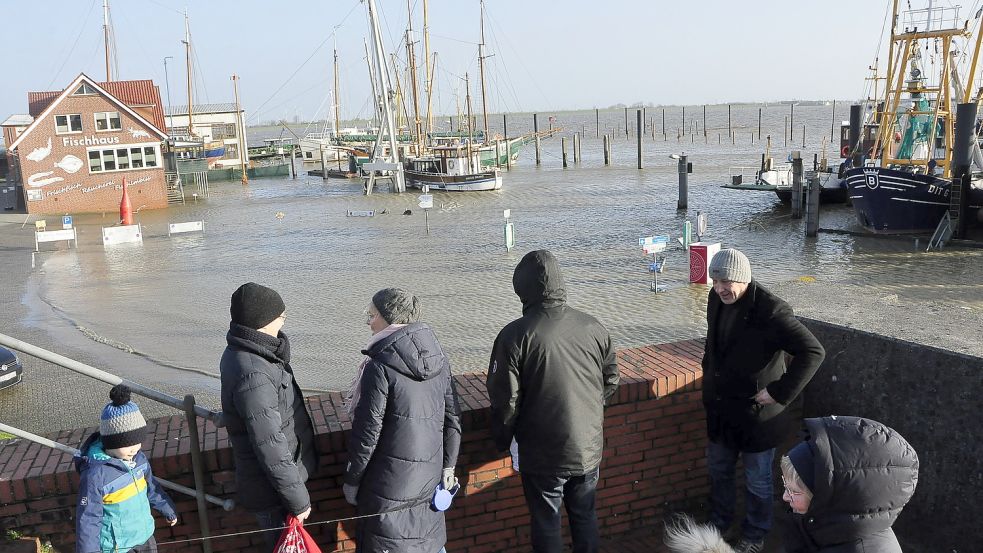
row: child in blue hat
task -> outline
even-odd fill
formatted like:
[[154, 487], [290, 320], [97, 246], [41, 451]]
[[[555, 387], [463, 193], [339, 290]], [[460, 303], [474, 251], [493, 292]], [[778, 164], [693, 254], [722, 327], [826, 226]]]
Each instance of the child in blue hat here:
[[75, 459], [76, 468], [80, 474], [80, 482], [76, 521], [76, 553], [125, 552], [154, 553], [158, 550], [153, 536], [155, 525], [150, 509], [152, 507], [162, 513], [171, 526], [177, 524], [177, 515], [172, 501], [156, 482], [145, 454], [139, 450], [147, 433], [146, 422], [137, 405], [131, 401], [129, 388], [121, 384], [113, 387], [110, 393], [111, 402], [102, 411], [99, 429], [86, 440]]

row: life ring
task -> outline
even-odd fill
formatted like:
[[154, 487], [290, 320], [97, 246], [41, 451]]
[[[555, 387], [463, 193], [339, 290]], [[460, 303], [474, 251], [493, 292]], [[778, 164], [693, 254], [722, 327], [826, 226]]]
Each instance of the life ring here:
[[455, 167], [455, 160], [451, 159], [449, 160], [448, 161], [448, 168], [450, 169], [454, 169]]
[[848, 157], [850, 149], [849, 146], [844, 146], [841, 151], [841, 157], [844, 158]]

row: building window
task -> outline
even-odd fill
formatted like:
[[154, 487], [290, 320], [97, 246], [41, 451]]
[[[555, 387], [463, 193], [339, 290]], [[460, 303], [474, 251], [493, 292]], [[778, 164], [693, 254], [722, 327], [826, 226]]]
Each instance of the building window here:
[[159, 157], [156, 146], [141, 146], [107, 149], [92, 149], [87, 152], [90, 173], [96, 173], [158, 167], [158, 161]]
[[225, 153], [222, 159], [239, 159], [239, 153], [237, 144], [225, 144]]
[[94, 114], [95, 122], [96, 131], [104, 131], [121, 130], [121, 121], [119, 112], [97, 112]]
[[97, 92], [94, 87], [87, 83], [83, 82], [76, 90], [72, 95], [87, 95], [96, 94]]
[[68, 114], [66, 115], [55, 115], [56, 130], [56, 134], [82, 133], [82, 119], [81, 114]]
[[236, 138], [236, 124], [213, 124], [211, 129], [212, 131], [212, 136], [214, 139], [231, 138]]

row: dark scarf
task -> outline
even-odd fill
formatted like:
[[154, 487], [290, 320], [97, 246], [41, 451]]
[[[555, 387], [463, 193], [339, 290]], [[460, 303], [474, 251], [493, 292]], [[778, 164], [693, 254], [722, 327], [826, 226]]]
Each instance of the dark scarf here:
[[290, 363], [290, 346], [288, 336], [281, 331], [274, 337], [251, 328], [231, 322], [227, 338], [228, 343], [233, 343], [229, 338], [236, 338], [243, 341], [249, 342], [255, 352], [271, 362], [286, 365]]

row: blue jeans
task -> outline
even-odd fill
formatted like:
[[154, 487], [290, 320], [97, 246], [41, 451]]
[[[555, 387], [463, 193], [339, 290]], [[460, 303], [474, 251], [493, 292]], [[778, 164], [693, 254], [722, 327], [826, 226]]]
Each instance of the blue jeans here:
[[570, 523], [573, 546], [573, 553], [596, 553], [599, 549], [599, 536], [595, 508], [595, 495], [600, 470], [597, 468], [583, 476], [566, 477], [521, 473], [524, 494], [531, 517], [531, 534], [532, 548], [535, 553], [561, 553], [565, 550], [561, 535], [561, 504], [565, 506]]
[[773, 491], [772, 476], [772, 466], [775, 448], [760, 452], [750, 453], [731, 449], [721, 444], [710, 441], [707, 448], [708, 467], [711, 481], [711, 523], [723, 531], [730, 527], [735, 515], [736, 496], [735, 477], [737, 459], [739, 455], [743, 457], [746, 487], [745, 503], [746, 515], [742, 525], [743, 538], [753, 541], [763, 541], [772, 526]]
[[265, 542], [265, 551], [271, 553], [275, 550], [277, 542], [283, 531], [282, 529], [286, 524], [287, 511], [281, 505], [268, 510], [253, 513], [261, 530], [270, 530], [262, 534]]

